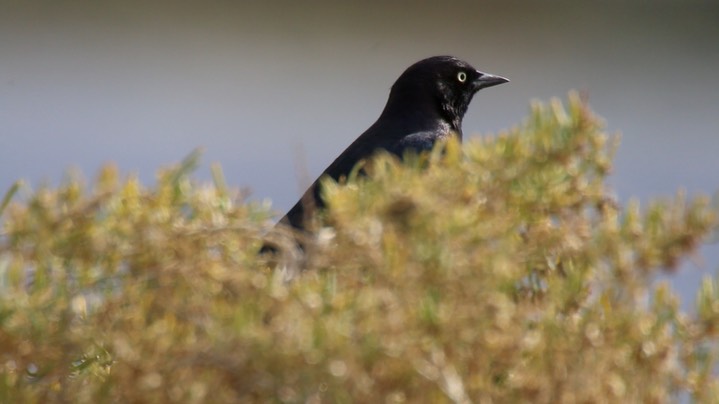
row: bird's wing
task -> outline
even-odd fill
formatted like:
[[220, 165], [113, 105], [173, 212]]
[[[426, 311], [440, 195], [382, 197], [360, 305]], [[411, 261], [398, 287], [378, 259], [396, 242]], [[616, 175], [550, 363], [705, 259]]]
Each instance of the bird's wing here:
[[311, 185], [297, 202], [280, 221], [291, 225], [297, 228], [305, 228], [305, 222], [308, 211], [325, 206], [320, 194], [320, 179], [326, 176], [338, 181], [343, 177], [348, 176], [353, 168], [363, 159], [371, 156], [376, 149], [386, 149], [388, 144], [379, 144], [372, 142], [370, 137], [365, 136], [360, 136], [335, 159]]
[[418, 131], [402, 136], [387, 136], [397, 133], [396, 128], [390, 128], [390, 123], [379, 121], [359, 137], [336, 158], [313, 183], [299, 200], [281, 220], [298, 228], [303, 228], [307, 209], [321, 208], [325, 206], [320, 194], [319, 180], [323, 177], [328, 176], [337, 181], [349, 175], [353, 168], [362, 160], [370, 157], [379, 150], [385, 150], [400, 157], [408, 150], [419, 152], [431, 150], [437, 140], [448, 136], [448, 130], [443, 127], [439, 127], [434, 130]]
[[403, 137], [392, 144], [387, 150], [392, 153], [400, 157], [408, 150], [412, 150], [416, 152], [430, 151], [434, 146], [435, 142], [440, 139], [446, 137], [446, 134], [442, 133], [443, 132], [432, 130], [434, 131], [423, 131], [410, 134]]

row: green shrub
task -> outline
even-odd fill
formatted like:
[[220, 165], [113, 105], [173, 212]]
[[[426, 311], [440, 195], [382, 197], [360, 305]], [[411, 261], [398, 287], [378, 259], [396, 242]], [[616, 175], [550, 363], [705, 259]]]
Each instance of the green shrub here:
[[668, 285], [654, 283], [657, 272], [676, 268], [698, 246], [716, 224], [715, 213], [705, 198], [689, 200], [682, 196], [642, 208], [635, 201], [620, 209], [604, 183], [611, 165], [613, 147], [600, 122], [574, 94], [565, 109], [558, 101], [533, 106], [530, 117], [515, 130], [462, 145], [451, 141], [422, 156], [408, 156], [404, 164], [385, 154], [366, 164], [367, 177], [354, 177], [340, 185], [325, 180], [324, 189], [329, 208], [321, 220], [333, 229], [313, 251], [304, 271], [289, 283], [257, 253], [267, 230], [268, 208], [232, 196], [217, 173], [214, 186], [198, 186], [189, 178], [196, 156], [160, 174], [155, 188], [144, 187], [134, 178], [120, 179], [115, 169], [107, 166], [90, 188], [73, 178], [57, 189], [41, 189], [18, 202], [2, 203], [3, 229], [0, 238], [0, 402], [236, 402], [667, 402], [687, 394], [701, 402], [719, 397], [715, 368], [719, 327], [719, 285], [709, 278], [698, 293], [696, 315], [683, 312]]

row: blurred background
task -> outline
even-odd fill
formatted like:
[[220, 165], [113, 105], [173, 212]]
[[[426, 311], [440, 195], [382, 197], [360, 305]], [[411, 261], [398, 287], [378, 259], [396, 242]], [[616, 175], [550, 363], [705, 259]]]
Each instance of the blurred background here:
[[[149, 185], [157, 169], [180, 160], [198, 146], [206, 150], [198, 177], [209, 180], [209, 163], [220, 162], [230, 186], [250, 189], [254, 200], [270, 199], [279, 213], [289, 208], [305, 188], [350, 142], [373, 122], [382, 110], [391, 84], [408, 65], [427, 56], [452, 53], [482, 70], [511, 78], [509, 84], [481, 91], [475, 98], [464, 121], [465, 136], [478, 136], [510, 127], [525, 118], [530, 100], [564, 96], [571, 88], [587, 92], [593, 109], [607, 119], [609, 131], [623, 133], [611, 182], [620, 201], [672, 196], [682, 188], [690, 195], [719, 191], [719, 6], [717, 0], [603, 1], [519, 1], [369, 2], [295, 1], [255, 2], [25, 1], [0, 0], [0, 195], [21, 177], [34, 187], [43, 183], [57, 184], [72, 166], [92, 178], [103, 163], [115, 162], [124, 174], [135, 173]], [[719, 245], [704, 246], [702, 264], [690, 263], [671, 282], [688, 297], [703, 275], [719, 269]]]

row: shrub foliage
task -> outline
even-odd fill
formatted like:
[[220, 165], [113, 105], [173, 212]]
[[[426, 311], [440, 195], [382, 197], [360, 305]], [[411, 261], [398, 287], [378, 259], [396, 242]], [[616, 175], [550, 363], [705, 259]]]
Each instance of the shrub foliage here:
[[131, 177], [123, 179], [108, 165], [90, 187], [72, 178], [56, 189], [43, 188], [14, 202], [3, 199], [0, 249], [0, 401], [5, 402], [210, 402], [249, 401], [308, 402], [666, 402], [686, 394], [702, 402], [719, 396], [715, 370], [719, 327], [719, 285], [708, 278], [697, 295], [696, 311], [685, 313], [668, 285], [654, 282], [658, 272], [674, 269], [692, 253], [717, 223], [707, 199], [681, 196], [640, 207], [636, 202], [617, 207], [606, 184], [615, 142], [603, 132], [601, 122], [575, 94], [564, 107], [559, 101], [534, 105], [527, 120], [511, 131], [461, 145], [451, 140], [427, 155], [405, 157], [405, 163], [383, 154], [364, 165], [367, 176], [354, 175], [340, 185], [326, 180], [323, 187], [329, 208], [319, 220], [333, 230], [311, 251], [303, 272], [290, 281], [257, 253], [267, 230], [268, 209], [233, 196], [217, 173], [213, 185], [197, 185], [189, 177], [196, 155], [159, 175], [156, 186], [147, 188]]

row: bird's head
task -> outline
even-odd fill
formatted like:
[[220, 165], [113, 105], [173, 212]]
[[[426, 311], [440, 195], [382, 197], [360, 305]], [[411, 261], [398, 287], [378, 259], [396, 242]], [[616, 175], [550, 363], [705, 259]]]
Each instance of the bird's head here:
[[388, 104], [412, 103], [421, 112], [431, 112], [422, 110], [426, 108], [439, 115], [456, 130], [461, 131], [462, 120], [474, 95], [481, 89], [509, 82], [506, 78], [481, 72], [466, 62], [451, 56], [435, 56], [417, 62], [405, 70], [392, 87]]

